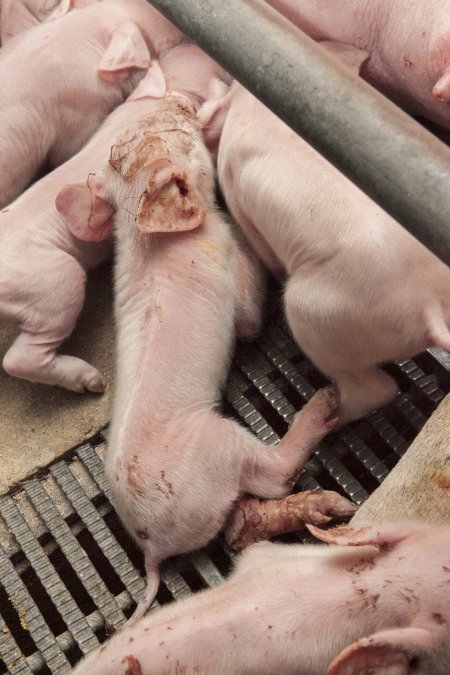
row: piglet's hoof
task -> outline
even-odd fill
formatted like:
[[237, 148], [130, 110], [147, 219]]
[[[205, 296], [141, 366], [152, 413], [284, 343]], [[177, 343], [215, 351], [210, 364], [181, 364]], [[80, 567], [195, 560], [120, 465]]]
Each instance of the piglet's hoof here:
[[106, 636], [110, 637], [114, 635], [117, 631], [117, 628], [116, 628], [111, 624], [107, 622], [105, 622], [104, 627], [104, 629]]
[[279, 500], [262, 500], [257, 498], [246, 496], [240, 499], [228, 519], [225, 530], [225, 537], [228, 544], [236, 550], [240, 550], [256, 542], [281, 534], [301, 530], [306, 524], [319, 525], [324, 525], [336, 517], [340, 518], [353, 515], [357, 509], [355, 505], [337, 493], [330, 491], [304, 491]]

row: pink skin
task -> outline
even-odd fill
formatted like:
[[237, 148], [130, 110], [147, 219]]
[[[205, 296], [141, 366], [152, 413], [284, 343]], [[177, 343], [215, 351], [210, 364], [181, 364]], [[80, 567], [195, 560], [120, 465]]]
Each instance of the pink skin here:
[[398, 390], [395, 381], [376, 367], [379, 363], [414, 355], [434, 344], [450, 351], [450, 269], [438, 259], [243, 88], [235, 82], [228, 94], [200, 112], [203, 124], [213, 123], [228, 110], [217, 156], [219, 181], [228, 206], [262, 261], [278, 276], [287, 279], [284, 295], [287, 319], [296, 341], [321, 371], [337, 384], [340, 395], [340, 424], [354, 420], [389, 402]]
[[245, 495], [238, 501], [227, 519], [225, 530], [225, 539], [230, 546], [239, 551], [259, 541], [271, 538], [284, 533], [296, 532], [304, 528], [307, 524], [318, 525], [323, 525], [330, 522], [335, 517], [347, 517], [354, 514], [357, 509], [355, 505], [337, 493], [330, 491], [305, 491], [290, 495], [280, 500], [263, 500]]
[[1, 44], [5, 45], [7, 41], [16, 35], [37, 25], [44, 20], [51, 20], [59, 18], [72, 9], [77, 8], [82, 8], [99, 0], [2, 0], [0, 8], [0, 32]]
[[[100, 212], [109, 205], [116, 208], [115, 226], [117, 250], [115, 310], [118, 328], [117, 396], [114, 400], [111, 431], [105, 469], [116, 509], [128, 530], [144, 550], [148, 584], [146, 595], [131, 620], [141, 617], [154, 599], [159, 583], [159, 563], [169, 556], [201, 547], [218, 533], [237, 498], [245, 492], [269, 498], [285, 496], [314, 445], [335, 425], [336, 398], [333, 388], [322, 391], [304, 407], [277, 448], [269, 448], [236, 422], [221, 417], [215, 408], [226, 376], [235, 334], [256, 328], [259, 322], [259, 276], [232, 237], [229, 228], [214, 206], [214, 171], [201, 137], [193, 107], [194, 97], [186, 90], [166, 95], [154, 113], [128, 129], [115, 143], [103, 177], [89, 182], [90, 202], [97, 205], [93, 215], [83, 205], [78, 186], [67, 186], [58, 197], [59, 207], [65, 211], [69, 228], [88, 239], [105, 232]], [[191, 69], [192, 87], [197, 70]]]
[[388, 96], [413, 114], [425, 117], [446, 128], [450, 128], [450, 0], [438, 0], [434, 3], [427, 0], [372, 0], [365, 2], [358, 0], [266, 0], [274, 7], [315, 39], [330, 39], [340, 41], [368, 51], [370, 56], [363, 69], [363, 76]]
[[[129, 100], [112, 113], [87, 145], [74, 157], [32, 186], [27, 191], [0, 213], [0, 320], [16, 323], [21, 332], [4, 357], [3, 367], [11, 375], [47, 384], [58, 385], [77, 392], [91, 391], [100, 392], [104, 390], [104, 382], [94, 367], [75, 357], [57, 354], [58, 347], [71, 333], [84, 302], [86, 271], [101, 263], [111, 252], [112, 242], [85, 242], [73, 236], [67, 227], [64, 218], [55, 208], [55, 197], [65, 184], [85, 180], [88, 174], [100, 172], [104, 161], [105, 152], [121, 129], [152, 110], [166, 90], [165, 76], [169, 81], [176, 77], [180, 90], [191, 85], [191, 69], [196, 63], [199, 74], [198, 85], [205, 87], [211, 78], [223, 74], [217, 66], [193, 45], [182, 45], [171, 50], [161, 62], [162, 72], [156, 61]], [[201, 103], [201, 87], [191, 87]]]
[[[412, 672], [422, 675], [447, 675], [450, 644], [450, 531], [448, 527], [398, 523], [366, 527], [356, 537], [351, 526], [325, 532], [311, 528], [318, 537], [335, 545], [329, 547], [262, 543], [249, 547], [238, 560], [235, 571], [221, 587], [196, 594], [191, 598], [166, 606], [146, 617], [135, 626], [119, 632], [105, 645], [91, 653], [75, 670], [76, 675], [101, 675], [135, 673], [150, 675], [185, 673], [216, 675], [240, 673], [260, 675], [403, 675]], [[414, 658], [414, 671], [408, 669]]]
[[53, 166], [61, 164], [81, 148], [111, 110], [125, 100], [151, 63], [151, 57], [181, 41], [183, 35], [167, 21], [145, 0], [103, 0], [76, 11], [71, 11], [54, 21], [47, 21], [12, 38], [1, 51], [0, 66], [0, 80], [2, 84], [2, 99], [0, 107], [0, 165], [7, 168], [0, 174], [0, 207], [7, 204], [23, 191], [46, 160]]

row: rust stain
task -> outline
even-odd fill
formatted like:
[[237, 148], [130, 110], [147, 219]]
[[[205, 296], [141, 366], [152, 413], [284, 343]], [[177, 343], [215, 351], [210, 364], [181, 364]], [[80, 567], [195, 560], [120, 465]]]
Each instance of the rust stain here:
[[436, 485], [441, 488], [446, 489], [450, 488], [450, 477], [446, 469], [442, 469], [439, 471], [437, 471], [431, 474], [430, 477], [431, 481]]
[[122, 661], [123, 664], [127, 663], [128, 665], [126, 672], [125, 670], [125, 675], [142, 675], [142, 671], [140, 663], [134, 656], [128, 655], [123, 658]]

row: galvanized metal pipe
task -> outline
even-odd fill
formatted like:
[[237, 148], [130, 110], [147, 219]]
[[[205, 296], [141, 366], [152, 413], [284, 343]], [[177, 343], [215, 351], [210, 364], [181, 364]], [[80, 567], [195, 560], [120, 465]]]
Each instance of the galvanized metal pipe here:
[[261, 0], [148, 0], [314, 147], [400, 222], [415, 236], [450, 265], [450, 149], [370, 86], [335, 62], [321, 47]]

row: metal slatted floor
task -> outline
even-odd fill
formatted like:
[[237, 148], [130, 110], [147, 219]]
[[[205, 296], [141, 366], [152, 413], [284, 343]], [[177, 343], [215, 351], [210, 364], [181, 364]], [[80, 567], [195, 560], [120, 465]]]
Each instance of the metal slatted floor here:
[[[105, 624], [119, 625], [129, 616], [144, 591], [142, 555], [126, 534], [110, 504], [102, 466], [107, 430], [103, 430], [90, 443], [76, 449], [41, 474], [26, 481], [16, 493], [0, 497], [0, 673], [50, 673], [65, 674], [75, 662], [106, 638]], [[408, 359], [389, 366], [402, 391], [391, 405], [327, 437], [318, 447], [299, 480], [297, 489], [334, 489], [360, 504], [378, 486], [405, 451], [432, 412], [450, 388], [450, 356], [441, 350], [433, 349], [413, 360]], [[294, 414], [324, 383], [324, 379], [300, 353], [281, 321], [274, 319], [255, 343], [239, 343], [223, 404], [223, 414], [233, 415], [251, 428], [264, 443], [273, 444], [284, 434]], [[170, 560], [162, 567], [162, 583], [154, 606], [183, 598], [198, 590], [220, 584], [229, 571], [234, 555], [220, 536], [203, 550]], [[300, 534], [285, 537], [285, 541], [305, 541], [307, 536]]]

